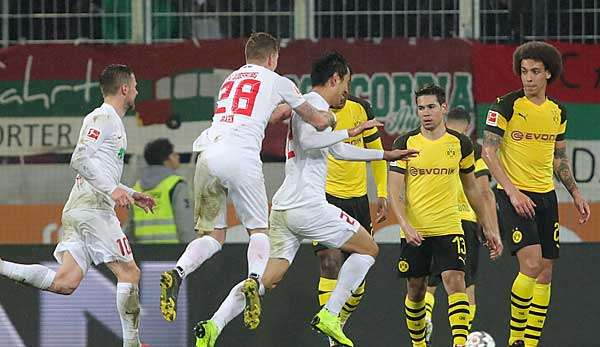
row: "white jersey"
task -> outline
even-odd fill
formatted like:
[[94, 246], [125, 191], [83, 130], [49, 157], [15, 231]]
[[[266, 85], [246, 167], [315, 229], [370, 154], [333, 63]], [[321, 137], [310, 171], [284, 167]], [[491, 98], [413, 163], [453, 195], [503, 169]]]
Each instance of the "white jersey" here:
[[295, 108], [303, 104], [305, 100], [294, 83], [290, 80], [262, 66], [251, 64], [247, 64], [230, 74], [223, 83], [219, 92], [211, 127], [205, 130], [195, 141], [193, 147], [193, 152], [199, 152], [203, 150], [217, 139], [224, 139], [220, 146], [224, 144], [234, 146], [238, 149], [249, 149], [258, 155], [261, 149], [266, 127], [273, 111], [278, 104], [284, 102]]
[[63, 212], [74, 209], [91, 209], [114, 210], [114, 202], [109, 195], [118, 185], [132, 193], [131, 189], [120, 184], [127, 144], [126, 132], [121, 118], [110, 104], [104, 103], [84, 118], [77, 145], [72, 156], [71, 165], [77, 173], [73, 187]]
[[[294, 112], [289, 125], [286, 149], [285, 179], [282, 185], [275, 194], [273, 198], [273, 210], [285, 210], [310, 205], [327, 204], [325, 190], [327, 171], [327, 157], [330, 152], [337, 159], [366, 161], [383, 159], [383, 151], [377, 150], [362, 149], [341, 142], [349, 137], [347, 130], [337, 130], [333, 131], [329, 128], [322, 132], [318, 132], [314, 127], [304, 121]], [[314, 91], [304, 95], [307, 101], [319, 110], [329, 110], [329, 105], [323, 97]]]

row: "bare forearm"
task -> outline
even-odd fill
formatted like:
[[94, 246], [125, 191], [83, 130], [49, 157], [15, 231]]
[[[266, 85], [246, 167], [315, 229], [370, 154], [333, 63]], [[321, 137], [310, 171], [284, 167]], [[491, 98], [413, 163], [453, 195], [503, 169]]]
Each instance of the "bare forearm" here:
[[318, 130], [323, 130], [328, 127], [332, 126], [333, 121], [331, 118], [329, 111], [322, 111], [318, 110], [309, 103], [305, 102], [295, 109], [295, 110], [302, 119], [313, 126]]
[[481, 193], [477, 187], [471, 188], [465, 188], [465, 194], [468, 200], [470, 205], [476, 213], [478, 221], [486, 228], [489, 230], [492, 230], [493, 222], [496, 218], [496, 213], [495, 208], [491, 209], [492, 203], [489, 194], [479, 194]]
[[554, 172], [556, 176], [562, 183], [572, 196], [579, 193], [579, 191], [570, 166], [569, 160], [566, 154], [566, 147], [564, 148], [556, 148], [554, 155]]
[[514, 191], [516, 189], [508, 177], [497, 155], [497, 151], [503, 139], [498, 135], [487, 131], [484, 134], [484, 141], [482, 153], [482, 156], [492, 175], [501, 186], [508, 192]]

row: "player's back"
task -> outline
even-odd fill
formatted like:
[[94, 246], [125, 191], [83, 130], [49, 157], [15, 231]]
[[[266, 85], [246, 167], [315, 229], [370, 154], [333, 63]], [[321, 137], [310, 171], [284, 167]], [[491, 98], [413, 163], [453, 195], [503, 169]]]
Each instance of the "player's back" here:
[[[321, 203], [326, 203], [325, 194], [325, 185], [327, 173], [327, 156], [329, 152], [327, 148], [315, 149], [303, 149], [300, 145], [299, 140], [301, 136], [306, 136], [306, 129], [310, 129], [313, 127], [305, 122], [294, 112], [289, 124], [286, 148], [285, 178], [283, 183], [276, 193], [273, 198], [273, 209], [282, 210]], [[318, 93], [312, 92], [304, 95], [305, 99], [318, 110], [329, 110], [329, 105]], [[332, 130], [327, 128], [326, 132]]]
[[294, 84], [288, 79], [262, 66], [251, 64], [247, 64], [230, 74], [223, 83], [218, 94], [212, 125], [198, 139], [194, 145], [194, 151], [200, 151], [220, 139], [225, 139], [218, 146], [231, 145], [239, 149], [248, 149], [257, 153], [260, 151], [265, 130], [271, 115], [276, 106], [284, 100], [294, 108], [305, 102]]

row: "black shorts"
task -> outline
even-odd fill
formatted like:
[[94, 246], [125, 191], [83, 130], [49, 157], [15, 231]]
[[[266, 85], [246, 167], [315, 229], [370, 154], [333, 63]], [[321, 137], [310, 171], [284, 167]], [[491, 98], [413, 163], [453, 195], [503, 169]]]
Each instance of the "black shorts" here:
[[[471, 221], [463, 220], [461, 222], [464, 233], [464, 236], [468, 253], [467, 251], [465, 270], [465, 282], [467, 287], [475, 284], [477, 279], [479, 260], [480, 248], [481, 244], [478, 238], [478, 235], [480, 228], [479, 224]], [[432, 271], [432, 275], [428, 278], [428, 285], [431, 286], [436, 287], [442, 283], [441, 273], [436, 273]]]
[[427, 237], [418, 248], [408, 244], [403, 237], [401, 243], [400, 258], [398, 264], [399, 276], [405, 278], [414, 278], [425, 277], [433, 273], [436, 274], [449, 270], [453, 270], [464, 271], [466, 263], [467, 246], [463, 235], [446, 235], [440, 236]]
[[[355, 219], [373, 236], [373, 230], [370, 212], [370, 207], [367, 194], [361, 197], [345, 199], [336, 197], [326, 193], [326, 198], [329, 203], [341, 209]], [[316, 242], [313, 242], [313, 249], [315, 253], [329, 248]]]
[[526, 195], [532, 199], [536, 206], [534, 219], [531, 219], [518, 215], [505, 191], [501, 189], [495, 189], [495, 193], [498, 207], [499, 226], [503, 237], [509, 242], [511, 254], [515, 255], [521, 248], [532, 245], [540, 244], [542, 251], [542, 257], [548, 259], [555, 259], [559, 257], [559, 227], [558, 204], [555, 191], [544, 193], [537, 193], [521, 191]]

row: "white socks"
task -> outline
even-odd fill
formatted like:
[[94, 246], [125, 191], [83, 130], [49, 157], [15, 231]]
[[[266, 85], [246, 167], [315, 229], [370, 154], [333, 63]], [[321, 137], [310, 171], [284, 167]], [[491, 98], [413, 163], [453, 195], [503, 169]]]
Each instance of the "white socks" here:
[[221, 250], [221, 245], [217, 240], [212, 237], [207, 235], [196, 239], [189, 243], [186, 249], [177, 262], [176, 267], [182, 268], [183, 273], [179, 273], [183, 279], [184, 278], [195, 270], [216, 253]]
[[123, 334], [123, 347], [140, 347], [139, 334], [139, 326], [140, 306], [138, 286], [131, 283], [123, 283], [119, 282], [117, 285], [117, 308], [120, 316]]
[[248, 267], [248, 275], [252, 274], [256, 274], [260, 279], [262, 276], [266, 268], [267, 263], [269, 259], [270, 251], [270, 243], [269, 239], [267, 235], [263, 233], [253, 233], [250, 237], [247, 253]]
[[5, 276], [15, 281], [25, 283], [37, 288], [44, 290], [48, 289], [53, 283], [56, 273], [52, 270], [44, 266], [36, 264], [32, 265], [24, 265], [0, 260], [0, 274]]
[[339, 273], [336, 287], [333, 291], [329, 300], [325, 306], [329, 312], [337, 316], [340, 312], [343, 306], [354, 290], [361, 284], [370, 268], [375, 262], [375, 260], [372, 256], [353, 253], [347, 259], [342, 266]]
[[215, 313], [211, 319], [216, 323], [220, 333], [226, 325], [234, 318], [243, 312], [245, 305], [245, 297], [242, 291], [244, 280], [232, 288], [229, 294]]

